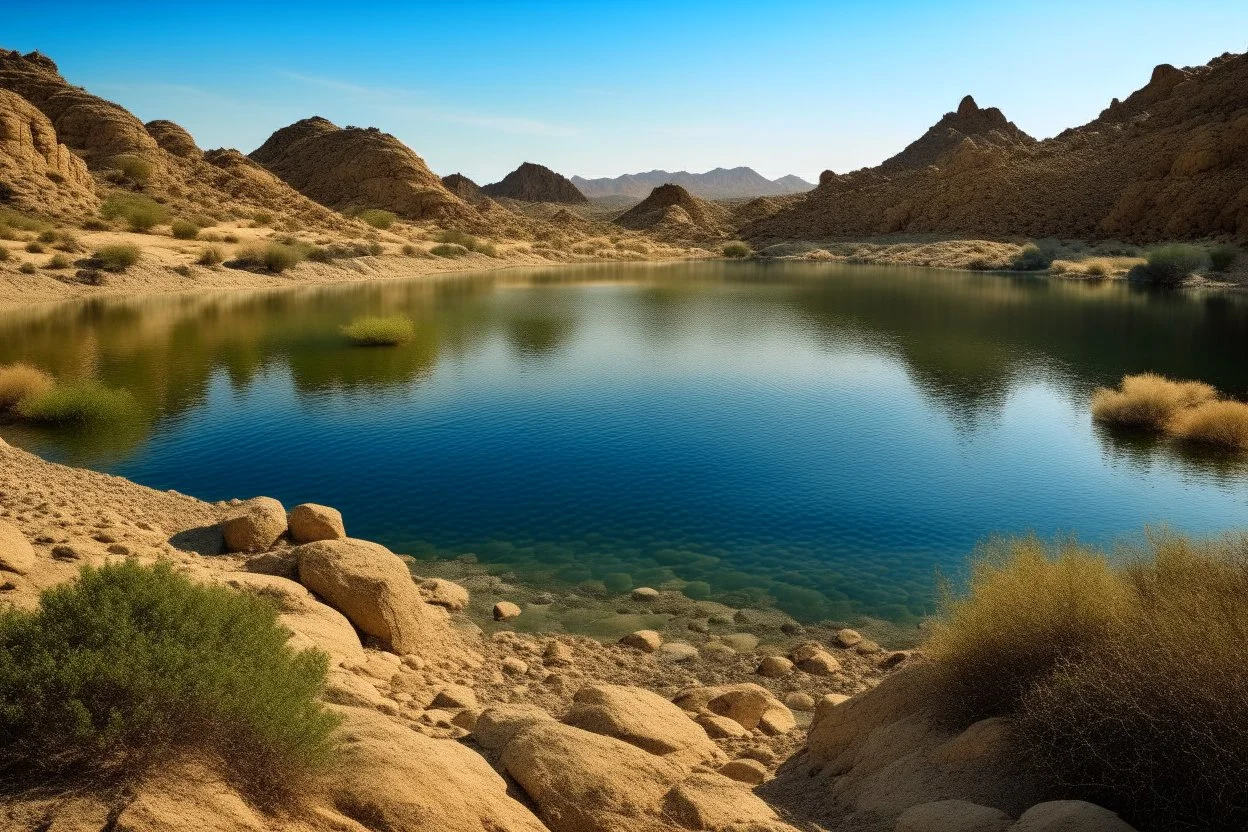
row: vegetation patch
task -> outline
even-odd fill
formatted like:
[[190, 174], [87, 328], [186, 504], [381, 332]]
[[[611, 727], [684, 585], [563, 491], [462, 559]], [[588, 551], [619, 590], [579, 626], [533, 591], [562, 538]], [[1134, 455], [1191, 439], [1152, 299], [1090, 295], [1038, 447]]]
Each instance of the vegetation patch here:
[[1173, 286], [1181, 284], [1188, 276], [1202, 268], [1208, 260], [1203, 248], [1187, 244], [1175, 244], [1158, 248], [1148, 252], [1146, 262], [1132, 269], [1129, 277], [1158, 285]]
[[47, 373], [31, 365], [19, 362], [0, 367], [0, 412], [10, 411], [25, 400], [45, 393], [54, 386], [54, 379]]
[[1232, 451], [1248, 450], [1248, 404], [1232, 400], [1219, 399], [1214, 388], [1201, 382], [1172, 380], [1155, 374], [1125, 376], [1119, 389], [1100, 388], [1094, 392], [1092, 403], [1093, 419], [1108, 425], [1168, 434], [1189, 442]]
[[748, 258], [753, 252], [749, 245], [740, 241], [726, 243], [722, 248], [722, 252], [725, 257], [732, 258]]
[[1229, 245], [1221, 245], [1216, 247], [1209, 252], [1210, 267], [1213, 272], [1223, 272], [1228, 271], [1238, 258], [1239, 252], [1236, 247]]
[[1029, 244], [1021, 249], [1011, 260], [1010, 269], [1016, 271], [1039, 271], [1048, 269], [1053, 261], [1053, 257], [1034, 244]]
[[447, 258], [459, 258], [469, 255], [469, 250], [462, 245], [442, 243], [432, 247], [429, 252], [435, 256]]
[[351, 343], [360, 346], [393, 346], [412, 340], [416, 334], [411, 320], [403, 316], [391, 316], [387, 317], [375, 316], [358, 318], [340, 329], [343, 334]]
[[146, 183], [150, 178], [152, 171], [152, 164], [144, 158], [130, 154], [123, 154], [114, 157], [109, 161], [112, 168], [120, 172], [122, 178], [138, 184]]
[[294, 267], [305, 258], [306, 252], [297, 246], [274, 242], [266, 245], [252, 245], [239, 250], [234, 261], [235, 266], [248, 269], [265, 270], [275, 273], [280, 273]]
[[102, 247], [95, 252], [92, 258], [94, 265], [98, 268], [113, 272], [123, 272], [140, 261], [142, 256], [140, 249], [136, 245], [126, 244], [115, 244]]
[[397, 218], [393, 212], [379, 209], [365, 209], [356, 214], [356, 218], [375, 228], [383, 230], [388, 229], [393, 225]]
[[218, 246], [206, 246], [200, 253], [196, 260], [197, 264], [210, 267], [221, 264], [224, 260], [224, 253]]
[[21, 399], [14, 408], [14, 412], [22, 418], [32, 421], [53, 424], [77, 424], [124, 421], [134, 418], [138, 411], [134, 398], [128, 391], [109, 388], [95, 381], [56, 382], [52, 387]]
[[123, 220], [132, 232], [146, 232], [155, 226], [168, 221], [168, 209], [146, 196], [122, 192], [115, 192], [101, 205], [99, 212], [101, 217], [108, 220], [119, 219]]
[[171, 233], [173, 237], [177, 239], [188, 240], [195, 239], [198, 235], [201, 227], [192, 222], [184, 220], [175, 220], [171, 225]]
[[201, 586], [175, 573], [166, 563], [146, 567], [134, 562], [84, 569], [76, 581], [45, 590], [35, 611], [7, 610], [0, 618], [0, 770], [38, 780], [79, 775], [133, 777], [182, 755], [208, 756], [220, 762], [242, 788], [255, 795], [297, 789], [302, 779], [331, 760], [336, 719], [317, 702], [326, 677], [327, 659], [320, 651], [293, 652], [272, 603], [219, 586]]
[[[474, 236], [461, 231], [447, 230], [438, 234], [436, 238], [438, 243], [461, 247], [468, 252], [476, 252], [492, 257], [497, 256], [497, 248], [493, 243], [481, 240]], [[438, 256], [463, 256], [463, 254], [439, 254], [437, 250], [440, 246], [436, 246], [430, 251]]]

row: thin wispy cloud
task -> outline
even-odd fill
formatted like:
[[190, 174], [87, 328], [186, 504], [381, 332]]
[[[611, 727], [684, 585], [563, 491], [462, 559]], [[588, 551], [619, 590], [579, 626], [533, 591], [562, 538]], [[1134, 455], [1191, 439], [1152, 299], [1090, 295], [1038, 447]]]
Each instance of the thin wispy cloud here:
[[494, 115], [476, 112], [441, 108], [426, 102], [429, 95], [418, 91], [389, 87], [371, 87], [344, 81], [282, 70], [279, 74], [296, 81], [355, 96], [369, 101], [391, 112], [427, 120], [465, 125], [507, 133], [556, 137], [577, 136], [581, 132], [576, 128], [535, 119]]

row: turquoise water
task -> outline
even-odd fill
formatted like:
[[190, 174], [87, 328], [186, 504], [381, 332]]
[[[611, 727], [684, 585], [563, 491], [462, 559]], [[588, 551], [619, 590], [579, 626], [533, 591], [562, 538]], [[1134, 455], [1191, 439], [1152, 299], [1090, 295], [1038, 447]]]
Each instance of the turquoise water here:
[[[95, 301], [0, 314], [0, 363], [27, 359], [59, 374], [91, 374], [135, 392], [146, 416], [142, 425], [100, 433], [41, 431], [0, 424], [5, 439], [43, 454], [211, 500], [260, 494], [338, 506], [351, 532], [423, 559], [474, 553], [487, 567], [541, 585], [592, 584], [601, 591], [661, 584], [736, 604], [774, 604], [804, 619], [876, 616], [905, 622], [930, 610], [936, 570], [955, 574], [978, 542], [997, 534], [1073, 535], [1101, 544], [1139, 536], [1148, 523], [1203, 535], [1248, 526], [1248, 472], [1241, 461], [1191, 455], [1172, 443], [1105, 433], [1090, 423], [1087, 400], [1094, 387], [1145, 369], [1209, 381], [1230, 394], [1248, 394], [1248, 297], [1141, 293], [1118, 283], [1093, 284], [862, 266], [719, 263], [598, 267], [236, 294]], [[336, 329], [357, 315], [401, 312], [417, 323], [417, 341], [391, 350], [347, 346]]]

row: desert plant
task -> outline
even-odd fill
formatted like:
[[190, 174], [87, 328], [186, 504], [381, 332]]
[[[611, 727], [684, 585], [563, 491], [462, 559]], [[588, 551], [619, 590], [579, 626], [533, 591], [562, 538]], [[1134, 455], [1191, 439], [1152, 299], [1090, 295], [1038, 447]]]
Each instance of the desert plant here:
[[171, 226], [171, 235], [177, 239], [188, 240], [194, 239], [198, 236], [200, 229], [197, 225], [191, 222], [183, 220], [174, 220]]
[[45, 249], [44, 245], [38, 241], [32, 241], [26, 244], [25, 249], [28, 253], [43, 253]]
[[378, 209], [367, 209], [361, 211], [356, 215], [358, 219], [375, 228], [383, 230], [390, 228], [393, 225], [397, 218], [395, 214], [389, 211]]
[[370, 256], [381, 256], [384, 252], [384, 248], [381, 243], [375, 241], [368, 244], [367, 251]]
[[410, 244], [404, 244], [401, 248], [401, 253], [406, 256], [415, 256], [418, 251], [416, 247]]
[[273, 214], [267, 211], [257, 211], [252, 216], [253, 223], [257, 226], [269, 226], [274, 222], [274, 218]]
[[53, 387], [55, 381], [50, 375], [31, 365], [19, 362], [12, 364], [0, 366], [0, 413], [12, 409], [25, 399], [45, 393]]
[[105, 219], [121, 219], [126, 222], [130, 230], [136, 232], [144, 232], [168, 220], [168, 209], [148, 197], [136, 194], [122, 193], [114, 193], [102, 204], [99, 213]]
[[311, 246], [306, 253], [306, 258], [312, 262], [325, 263], [332, 262], [334, 258], [334, 252], [323, 246]]
[[1160, 285], [1176, 285], [1182, 283], [1188, 276], [1202, 267], [1206, 261], [1205, 252], [1199, 247], [1187, 244], [1175, 244], [1154, 249], [1147, 254], [1147, 263], [1132, 269], [1132, 277]]
[[1175, 435], [1189, 442], [1232, 450], [1248, 450], [1248, 404], [1236, 401], [1205, 401], [1180, 413], [1174, 420], [1171, 429]]
[[197, 264], [210, 267], [218, 265], [224, 261], [224, 255], [221, 249], [215, 246], [208, 246], [202, 249], [196, 260]]
[[180, 756], [206, 756], [224, 766], [242, 789], [271, 798], [271, 788], [290, 789], [331, 759], [337, 718], [325, 711], [317, 699], [326, 678], [327, 658], [318, 651], [294, 652], [270, 602], [220, 586], [195, 584], [163, 563], [147, 567], [132, 561], [98, 568], [84, 567], [76, 581], [45, 590], [35, 611], [7, 611], [0, 620], [0, 763], [11, 773], [44, 778], [71, 775], [137, 776]]
[[1238, 257], [1239, 252], [1236, 247], [1229, 245], [1220, 245], [1211, 250], [1208, 256], [1211, 270], [1215, 272], [1225, 272], [1232, 266]]
[[0, 262], [3, 262], [9, 260], [11, 256], [9, 249], [0, 245]]
[[45, 230], [37, 235], [36, 240], [41, 243], [50, 244], [55, 243], [58, 238], [58, 234], [52, 230]]
[[1010, 260], [1010, 269], [1016, 271], [1038, 271], [1047, 269], [1052, 262], [1053, 258], [1038, 246], [1033, 244], [1028, 244]]
[[81, 223], [80, 226], [83, 230], [92, 231], [99, 231], [106, 230], [110, 227], [107, 223], [99, 219], [93, 218], [88, 218]]
[[100, 247], [92, 257], [94, 264], [101, 269], [114, 272], [123, 272], [140, 261], [142, 256], [140, 249], [136, 246], [129, 244], [113, 244]]
[[1103, 261], [1093, 260], [1088, 263], [1084, 269], [1084, 273], [1090, 276], [1097, 277], [1102, 277], [1107, 275], [1109, 271], [1108, 267]]
[[127, 179], [140, 184], [147, 182], [152, 172], [152, 164], [141, 157], [129, 154], [123, 154], [113, 157], [110, 161], [110, 165], [121, 173]]
[[194, 214], [188, 217], [188, 221], [200, 228], [208, 228], [217, 225], [218, 221], [216, 218], [206, 214], [198, 213], [200, 214]]
[[122, 421], [133, 417], [136, 412], [136, 403], [129, 391], [112, 389], [94, 381], [73, 381], [58, 383], [40, 393], [26, 397], [17, 404], [14, 410], [20, 416], [31, 421], [59, 424]]
[[51, 257], [46, 267], [53, 270], [59, 270], [68, 268], [71, 264], [71, 260], [63, 254], [59, 253]]
[[29, 275], [37, 273], [37, 268], [33, 263], [27, 262], [20, 265], [18, 269], [20, 273]]
[[434, 246], [430, 249], [430, 253], [437, 257], [455, 258], [467, 256], [469, 250], [462, 245], [442, 243]]
[[267, 245], [253, 245], [240, 250], [236, 256], [236, 263], [244, 268], [261, 269], [276, 273], [280, 273], [295, 266], [304, 259], [304, 252], [294, 246], [274, 242]]
[[740, 241], [726, 243], [722, 248], [722, 253], [725, 257], [732, 258], [748, 258], [753, 252], [749, 245]]
[[231, 244], [235, 244], [239, 242], [239, 237], [235, 234], [224, 234], [221, 241]]
[[1177, 381], [1155, 374], [1124, 375], [1119, 389], [1097, 388], [1092, 397], [1092, 418], [1109, 425], [1156, 431], [1166, 431], [1180, 411], [1215, 399], [1216, 391], [1210, 385], [1193, 381]]
[[374, 316], [354, 319], [349, 325], [341, 327], [341, 332], [352, 343], [359, 346], [392, 346], [411, 340], [415, 334], [413, 324], [408, 318], [401, 316], [386, 317]]

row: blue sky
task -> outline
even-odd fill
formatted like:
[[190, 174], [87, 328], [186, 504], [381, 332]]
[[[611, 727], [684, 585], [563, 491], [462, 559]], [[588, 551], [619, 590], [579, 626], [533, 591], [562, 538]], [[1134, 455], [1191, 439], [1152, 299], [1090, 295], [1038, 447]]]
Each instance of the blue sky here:
[[144, 120], [167, 117], [189, 129], [202, 147], [232, 146], [250, 152], [276, 128], [315, 113], [343, 125], [377, 126], [408, 143], [440, 174], [461, 171], [481, 183], [495, 180], [523, 161], [540, 162], [568, 175], [609, 176], [655, 168], [700, 170], [745, 164], [772, 178], [792, 172], [813, 180], [825, 168], [843, 171], [876, 163], [904, 147], [969, 92], [983, 106], [998, 106], [1023, 129], [1041, 138], [1094, 118], [1110, 101], [1143, 86], [1155, 64], [1198, 65], [1224, 52], [1248, 49], [1248, 1], [1192, 0], [1185, 2], [892, 2], [546, 3], [57, 3], [55, 15], [38, 3], [3, 0], [0, 4], [0, 47], [48, 53], [69, 80], [128, 108]]

